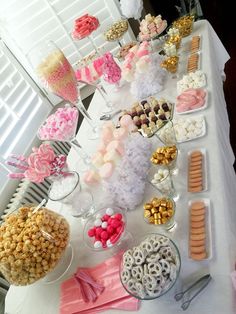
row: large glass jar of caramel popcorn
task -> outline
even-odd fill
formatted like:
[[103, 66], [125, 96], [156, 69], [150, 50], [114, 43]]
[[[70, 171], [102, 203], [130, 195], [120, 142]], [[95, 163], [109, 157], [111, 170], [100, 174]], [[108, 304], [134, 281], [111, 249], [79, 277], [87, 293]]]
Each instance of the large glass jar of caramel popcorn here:
[[69, 239], [69, 225], [64, 217], [46, 208], [42, 207], [38, 210], [34, 210], [36, 206], [28, 205], [9, 215], [5, 218], [5, 222], [0, 226], [0, 271], [10, 284], [21, 286], [31, 284], [42, 278], [56, 267], [68, 245]]

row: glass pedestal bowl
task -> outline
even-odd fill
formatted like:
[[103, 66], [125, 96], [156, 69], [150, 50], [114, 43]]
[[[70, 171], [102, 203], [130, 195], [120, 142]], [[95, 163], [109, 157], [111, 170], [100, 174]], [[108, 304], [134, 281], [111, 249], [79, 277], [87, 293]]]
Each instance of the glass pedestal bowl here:
[[[71, 265], [73, 254], [68, 254], [68, 259], [64, 259], [65, 253], [69, 245], [69, 225], [65, 218], [55, 212], [44, 207], [35, 206], [33, 203], [22, 207], [7, 216], [4, 222], [0, 228], [1, 240], [0, 251], [1, 255], [0, 260], [0, 270], [4, 276], [12, 285], [21, 286], [28, 285], [44, 278], [50, 273], [53, 277], [54, 281], [62, 277]], [[63, 259], [63, 268], [57, 268]], [[52, 281], [50, 278], [47, 279], [48, 283]], [[53, 273], [55, 269], [57, 269], [56, 273]]]
[[120, 269], [120, 280], [126, 291], [132, 296], [141, 300], [152, 300], [160, 297], [169, 292], [172, 287], [174, 286], [179, 276], [181, 265], [181, 260], [178, 248], [171, 239], [161, 234], [155, 233], [145, 235], [140, 243], [134, 247], [131, 248], [124, 253], [121, 260]]
[[125, 209], [120, 208], [115, 206], [105, 207], [97, 211], [91, 216], [88, 219], [85, 224], [84, 229], [83, 236], [85, 244], [91, 249], [98, 251], [104, 251], [110, 249], [113, 251], [125, 250], [132, 241], [132, 236], [126, 229], [126, 214]]
[[89, 190], [82, 187], [80, 183], [80, 177], [78, 173], [74, 171], [69, 171], [71, 172], [67, 172], [65, 176], [56, 177], [51, 186], [48, 192], [48, 196], [50, 200], [55, 201], [61, 202], [62, 204], [69, 205], [70, 208], [68, 209], [73, 217], [86, 219], [89, 216], [94, 212], [93, 197]]

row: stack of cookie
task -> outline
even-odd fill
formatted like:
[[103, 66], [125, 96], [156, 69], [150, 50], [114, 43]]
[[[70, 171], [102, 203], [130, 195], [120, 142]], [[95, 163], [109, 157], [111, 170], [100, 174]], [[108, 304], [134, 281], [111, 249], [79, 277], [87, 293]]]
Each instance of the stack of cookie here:
[[193, 36], [190, 44], [190, 51], [192, 54], [198, 51], [200, 46], [200, 36]]
[[190, 211], [190, 220], [189, 241], [189, 254], [191, 259], [199, 261], [207, 258], [206, 239], [206, 210], [205, 203], [202, 201], [196, 201], [191, 204]]
[[204, 190], [203, 170], [203, 167], [204, 157], [201, 151], [194, 151], [190, 154], [188, 164], [188, 191], [193, 193], [200, 192]]
[[187, 67], [187, 71], [188, 73], [192, 72], [196, 72], [194, 71], [198, 70], [199, 55], [198, 53], [194, 53], [193, 55], [192, 53], [188, 59]]

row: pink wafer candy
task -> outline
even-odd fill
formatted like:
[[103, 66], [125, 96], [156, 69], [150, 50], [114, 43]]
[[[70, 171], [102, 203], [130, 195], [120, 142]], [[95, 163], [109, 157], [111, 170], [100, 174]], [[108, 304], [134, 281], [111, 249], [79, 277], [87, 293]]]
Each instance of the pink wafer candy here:
[[14, 179], [20, 179], [25, 178], [25, 175], [22, 173], [11, 173], [7, 175], [9, 178]]

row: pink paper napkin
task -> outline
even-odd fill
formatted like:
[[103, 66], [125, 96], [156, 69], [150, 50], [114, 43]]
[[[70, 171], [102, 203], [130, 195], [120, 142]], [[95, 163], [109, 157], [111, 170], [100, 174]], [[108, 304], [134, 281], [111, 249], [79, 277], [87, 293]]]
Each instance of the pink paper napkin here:
[[80, 270], [83, 270], [90, 274], [93, 279], [105, 287], [104, 291], [100, 294], [95, 302], [91, 302], [85, 303], [82, 298], [80, 288], [74, 277], [62, 283], [61, 287], [60, 310], [60, 314], [94, 314], [104, 310], [112, 309], [116, 309], [134, 311], [138, 310], [140, 304], [139, 300], [129, 295], [123, 287], [120, 281], [119, 270], [120, 260], [121, 256], [119, 254], [92, 268], [80, 268]]

